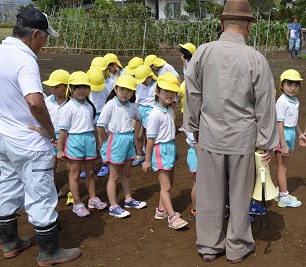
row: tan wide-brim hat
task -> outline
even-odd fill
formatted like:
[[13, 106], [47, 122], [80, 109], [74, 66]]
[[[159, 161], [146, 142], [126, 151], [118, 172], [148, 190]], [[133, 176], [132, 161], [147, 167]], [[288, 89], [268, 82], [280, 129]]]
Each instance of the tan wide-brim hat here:
[[299, 16], [295, 15], [291, 17], [291, 21], [292, 21], [296, 18], [300, 21], [301, 18]]
[[250, 6], [247, 0], [228, 0], [225, 5], [224, 8], [223, 12], [219, 17], [220, 20], [247, 20], [251, 21], [256, 22], [256, 18], [252, 15]]

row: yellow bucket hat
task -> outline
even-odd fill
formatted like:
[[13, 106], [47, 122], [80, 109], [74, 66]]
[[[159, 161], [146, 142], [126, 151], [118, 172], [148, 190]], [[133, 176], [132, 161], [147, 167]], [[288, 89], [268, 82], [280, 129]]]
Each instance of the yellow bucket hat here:
[[139, 57], [133, 57], [128, 63], [128, 64], [124, 69], [127, 74], [131, 75], [135, 75], [136, 68], [141, 65], [143, 64], [143, 59]]
[[[71, 74], [68, 81], [68, 85], [87, 85], [90, 87], [91, 85], [88, 75], [85, 72], [81, 71], [76, 71]], [[68, 98], [70, 90], [69, 86], [68, 86], [66, 92], [66, 98]]]
[[152, 54], [153, 55], [148, 55], [144, 60], [144, 64], [150, 67], [152, 64], [153, 66], [154, 61], [156, 60], [157, 56]]
[[58, 69], [58, 70], [53, 71], [50, 75], [48, 80], [41, 82], [44, 84], [48, 86], [56, 86], [60, 84], [64, 84], [68, 85], [68, 81], [70, 76], [69, 72], [66, 72], [68, 71], [62, 69]]
[[120, 76], [119, 76], [117, 80], [116, 81], [115, 85], [118, 86], [132, 90], [136, 91], [137, 82], [136, 84], [136, 79], [132, 76], [128, 74], [124, 74]]
[[91, 85], [91, 90], [95, 92], [99, 92], [103, 90], [104, 90], [105, 85], [105, 81], [103, 73], [100, 68], [95, 67], [91, 67], [87, 72], [87, 74], [89, 78]]
[[145, 65], [140, 65], [140, 66], [136, 68], [135, 75], [136, 80], [137, 84], [141, 84], [145, 81], [147, 77], [152, 76], [153, 79], [156, 80], [157, 80], [157, 78], [154, 74], [152, 70], [149, 66]]
[[176, 76], [172, 73], [171, 72], [167, 72], [157, 78], [157, 85], [162, 89], [175, 92], [178, 93], [180, 89], [178, 85], [178, 81]]
[[107, 66], [111, 63], [115, 62], [120, 68], [123, 68], [119, 60], [118, 61], [118, 57], [115, 54], [111, 53], [109, 53], [105, 55], [104, 58], [106, 60]]
[[286, 80], [297, 81], [301, 81], [303, 80], [300, 75], [300, 73], [293, 69], [289, 69], [285, 71], [281, 74], [280, 78], [280, 82], [281, 82], [286, 79]]
[[157, 67], [161, 67], [165, 65], [167, 63], [164, 59], [160, 58], [156, 58], [153, 63], [153, 65]]
[[90, 68], [91, 67], [96, 67], [102, 69], [102, 71], [106, 69], [107, 68], [107, 64], [106, 60], [102, 57], [96, 57], [92, 60]]
[[179, 44], [180, 46], [181, 47], [187, 50], [193, 55], [195, 53], [196, 49], [195, 45], [194, 45], [191, 43], [186, 43], [184, 44]]

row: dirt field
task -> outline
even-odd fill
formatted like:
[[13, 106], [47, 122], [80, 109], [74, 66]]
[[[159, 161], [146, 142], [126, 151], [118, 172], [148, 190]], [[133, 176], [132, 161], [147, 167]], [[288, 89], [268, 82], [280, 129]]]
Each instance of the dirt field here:
[[[169, 228], [166, 221], [155, 220], [153, 216], [159, 197], [159, 186], [156, 176], [153, 172], [143, 173], [140, 167], [132, 168], [133, 196], [137, 199], [147, 201], [148, 207], [142, 210], [131, 210], [131, 217], [124, 219], [116, 219], [108, 215], [107, 210], [103, 211], [92, 210], [90, 217], [80, 218], [73, 213], [70, 206], [66, 206], [66, 194], [68, 190], [67, 173], [62, 166], [60, 170], [60, 185], [64, 194], [59, 200], [57, 209], [63, 229], [61, 240], [63, 247], [79, 247], [83, 254], [80, 258], [63, 266], [143, 266], [186, 266], [190, 267], [203, 266], [228, 266], [225, 256], [221, 256], [214, 263], [205, 263], [198, 254], [195, 247], [196, 234], [195, 227], [195, 222], [188, 219], [188, 213], [191, 206], [190, 193], [192, 182], [186, 162], [186, 155], [188, 147], [183, 133], [178, 133], [176, 140], [180, 157], [176, 169], [176, 175], [172, 195], [175, 210], [181, 212], [183, 218], [188, 220], [189, 225], [185, 230], [176, 231]], [[240, 266], [256, 267], [285, 265], [291, 267], [306, 266], [306, 213], [305, 209], [306, 203], [306, 159], [302, 156], [306, 154], [306, 150], [296, 144], [295, 152], [290, 157], [288, 176], [289, 191], [304, 203], [299, 209], [278, 208], [276, 201], [268, 201], [269, 219], [268, 225], [265, 229], [260, 226], [258, 216], [252, 224], [253, 232], [256, 243], [256, 252], [245, 260]], [[77, 70], [88, 70], [93, 55], [64, 55], [41, 53], [38, 58], [42, 80], [46, 79], [53, 70], [63, 68], [71, 72]], [[12, 267], [27, 266], [36, 266], [37, 248], [34, 239], [33, 227], [28, 223], [26, 215], [23, 211], [18, 219], [20, 236], [28, 235], [33, 239], [33, 246], [15, 258], [6, 260], [0, 255], [0, 266]], [[287, 53], [281, 52], [273, 55], [268, 55], [268, 59], [278, 88], [280, 75], [285, 69], [294, 68], [306, 79], [305, 60], [300, 59], [290, 60]], [[306, 94], [302, 83], [302, 91], [299, 96], [300, 102], [300, 125], [303, 131], [306, 120]], [[103, 201], [107, 201], [106, 188], [107, 178], [97, 178], [97, 194]], [[182, 74], [181, 62], [178, 55], [164, 58]], [[85, 184], [82, 180], [80, 185], [82, 200], [87, 203], [88, 197]], [[180, 126], [182, 122], [182, 117], [177, 106], [177, 116], [176, 127]], [[271, 165], [271, 173], [274, 180], [276, 174], [275, 159]], [[123, 190], [118, 186], [118, 199], [123, 203]], [[119, 58], [125, 67], [130, 58]]]

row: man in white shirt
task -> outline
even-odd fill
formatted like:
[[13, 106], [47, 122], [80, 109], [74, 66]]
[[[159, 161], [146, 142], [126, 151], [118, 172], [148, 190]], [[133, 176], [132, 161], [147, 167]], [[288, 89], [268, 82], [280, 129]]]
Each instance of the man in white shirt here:
[[30, 239], [21, 239], [18, 235], [16, 212], [23, 208], [27, 211], [29, 222], [34, 225], [37, 244], [39, 249], [38, 264], [44, 266], [70, 261], [80, 256], [81, 252], [77, 248], [65, 250], [61, 248], [58, 241], [59, 225], [55, 208], [57, 204], [57, 195], [53, 179], [52, 154], [52, 144], [56, 146], [54, 129], [44, 101], [43, 91], [40, 78], [39, 68], [36, 62], [37, 55], [42, 47], [46, 43], [48, 36], [58, 37], [58, 33], [51, 28], [46, 15], [37, 9], [31, 8], [18, 13], [16, 25], [13, 30], [13, 37], [7, 37], [0, 46], [0, 82], [1, 86], [0, 95], [0, 207], [0, 236], [2, 243], [4, 258], [14, 257], [21, 251], [29, 247], [31, 243]]

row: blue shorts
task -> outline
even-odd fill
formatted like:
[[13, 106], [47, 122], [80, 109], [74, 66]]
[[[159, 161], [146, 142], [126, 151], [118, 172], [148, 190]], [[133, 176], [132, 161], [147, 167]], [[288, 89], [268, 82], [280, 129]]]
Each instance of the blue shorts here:
[[[53, 158], [57, 158], [57, 155], [58, 151], [57, 147], [53, 147]], [[57, 139], [58, 141], [59, 133], [55, 133], [56, 137], [56, 141]]]
[[132, 160], [136, 157], [136, 152], [134, 144], [134, 134], [133, 132], [130, 132], [126, 133], [121, 133], [115, 134], [111, 133], [108, 137], [106, 142], [102, 145], [101, 152], [102, 159], [104, 163], [109, 162], [115, 164], [123, 164], [128, 160]]
[[190, 147], [188, 150], [187, 157], [187, 163], [189, 167], [190, 172], [192, 173], [196, 173], [197, 169], [197, 156], [196, 151], [194, 147]]
[[[295, 127], [285, 127], [284, 125], [284, 135], [286, 143], [289, 149], [289, 152], [292, 152], [294, 150], [294, 146], [296, 137], [296, 132]], [[275, 147], [274, 151], [280, 151], [281, 153], [281, 144], [279, 144]]]
[[93, 132], [84, 132], [86, 133], [74, 134], [68, 134], [66, 139], [64, 151], [65, 156], [69, 159], [74, 160], [92, 160], [96, 158], [97, 157], [96, 148], [96, 140], [95, 136]]
[[164, 143], [159, 143], [154, 145], [152, 153], [151, 162], [152, 169], [155, 173], [159, 170], [171, 170], [174, 166], [176, 159], [176, 146], [174, 140]]
[[145, 129], [146, 127], [146, 125], [147, 119], [149, 115], [153, 108], [153, 107], [148, 106], [144, 106], [140, 105], [138, 108], [142, 116], [142, 125]]

